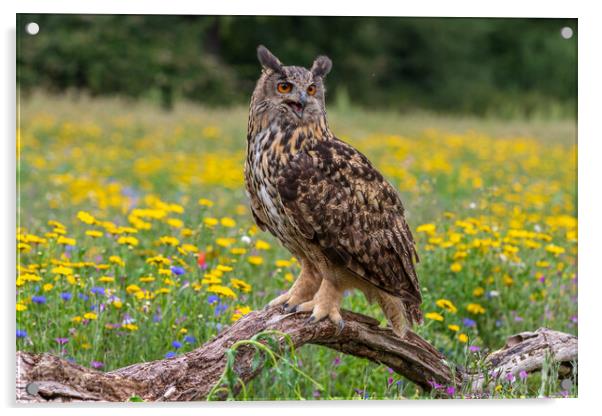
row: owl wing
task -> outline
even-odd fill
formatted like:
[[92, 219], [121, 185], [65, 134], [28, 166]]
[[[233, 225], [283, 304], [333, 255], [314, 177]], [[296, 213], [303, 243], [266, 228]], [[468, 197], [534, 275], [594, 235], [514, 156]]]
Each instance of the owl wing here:
[[418, 260], [412, 235], [404, 217], [404, 208], [395, 190], [371, 164], [365, 156], [349, 145], [335, 138], [319, 142], [309, 150], [297, 154], [283, 171], [278, 183], [278, 190], [288, 218], [302, 236], [318, 245], [331, 262], [344, 266], [356, 275], [384, 291], [401, 298], [412, 321], [422, 321], [420, 311], [421, 295], [414, 264]]

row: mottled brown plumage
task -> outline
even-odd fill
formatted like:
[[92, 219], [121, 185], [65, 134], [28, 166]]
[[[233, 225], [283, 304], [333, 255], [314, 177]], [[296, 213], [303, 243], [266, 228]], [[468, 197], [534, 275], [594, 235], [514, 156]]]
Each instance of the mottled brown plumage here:
[[299, 259], [302, 269], [300, 276], [288, 292], [272, 301], [271, 305], [284, 304], [287, 310], [312, 311], [312, 319], [327, 317], [342, 325], [339, 309], [343, 290], [357, 288], [362, 290], [370, 301], [377, 301], [397, 333], [402, 335], [405, 327], [423, 319], [420, 311], [421, 295], [414, 264], [417, 259], [413, 238], [404, 216], [404, 209], [396, 191], [360, 152], [334, 136], [328, 127], [324, 101], [324, 78], [331, 69], [331, 61], [325, 57], [318, 57], [310, 70], [301, 67], [285, 66], [265, 48], [260, 45], [257, 55], [264, 69], [252, 97], [249, 116], [247, 156], [245, 166], [246, 185], [254, 218], [259, 227], [274, 234], [290, 252]]

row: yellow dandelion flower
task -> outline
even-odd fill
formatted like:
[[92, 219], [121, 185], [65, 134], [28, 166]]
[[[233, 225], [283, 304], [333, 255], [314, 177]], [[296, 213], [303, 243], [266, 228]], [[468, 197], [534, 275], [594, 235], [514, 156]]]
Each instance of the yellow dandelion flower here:
[[545, 248], [546, 251], [551, 253], [557, 256], [564, 253], [565, 251], [566, 250], [562, 247], [552, 244], [548, 244]]
[[83, 316], [84, 319], [92, 320], [96, 320], [98, 318], [97, 314], [92, 312], [87, 312], [89, 313], [85, 313]]
[[291, 266], [291, 262], [288, 260], [276, 260], [275, 263], [276, 267], [283, 268], [289, 267]]
[[160, 268], [158, 271], [159, 275], [167, 276], [171, 276], [172, 273], [170, 269]]
[[182, 328], [178, 331], [182, 334], [184, 334], [188, 333], [188, 332], [187, 328]]
[[198, 204], [202, 206], [211, 207], [214, 205], [214, 202], [208, 199], [204, 198], [200, 198], [198, 201]]
[[550, 263], [546, 261], [537, 261], [536, 264], [537, 267], [542, 268], [548, 268], [550, 265]]
[[179, 248], [179, 252], [183, 254], [195, 253], [199, 251], [197, 246], [193, 245], [194, 244], [184, 243], [186, 244], [182, 244]]
[[68, 275], [73, 274], [74, 270], [71, 268], [62, 266], [58, 266], [51, 269], [51, 273], [55, 274], [64, 275], [64, 276]]
[[158, 256], [151, 257], [146, 259], [146, 263], [151, 264], [153, 264], [159, 266], [167, 266], [171, 264], [171, 260], [161, 255], [156, 255]]
[[231, 228], [236, 226], [236, 221], [233, 219], [229, 217], [222, 217], [220, 221], [221, 225], [225, 227]]
[[234, 247], [230, 249], [230, 253], [236, 255], [241, 255], [246, 254], [247, 250], [247, 249], [239, 247]]
[[462, 333], [457, 336], [459, 342], [464, 343], [468, 342], [469, 338], [465, 333]]
[[47, 283], [43, 285], [43, 288], [42, 286], [44, 292], [47, 292], [53, 289], [54, 285], [51, 283]]
[[257, 240], [256, 245], [255, 243], [255, 248], [259, 250], [269, 250], [271, 247], [269, 243], [265, 241], [261, 240]]
[[505, 286], [512, 286], [514, 282], [512, 277], [508, 275], [504, 275], [502, 279]]
[[158, 241], [159, 244], [167, 245], [175, 247], [175, 246], [179, 245], [179, 241], [177, 238], [170, 236], [162, 236], [164, 237], [160, 237]]
[[217, 245], [223, 247], [228, 247], [232, 245], [236, 240], [233, 238], [225, 238], [221, 237], [223, 238], [218, 238], [215, 240]]
[[247, 306], [240, 306], [236, 307], [235, 312], [232, 316], [231, 321], [234, 322], [238, 320], [243, 316], [251, 312], [251, 308]]
[[472, 293], [473, 293], [473, 296], [478, 297], [482, 296], [484, 293], [484, 288], [480, 287], [478, 287], [474, 289]]
[[29, 244], [25, 243], [18, 243], [17, 247], [20, 252], [28, 252], [31, 250], [31, 246]]
[[429, 224], [423, 224], [418, 226], [416, 230], [419, 233], [433, 234], [436, 230], [436, 225], [432, 223], [427, 223]]
[[138, 245], [139, 243], [138, 239], [136, 237], [130, 236], [123, 236], [118, 238], [117, 243], [122, 245], [126, 245], [134, 247]]
[[124, 324], [123, 323], [122, 328], [126, 329], [130, 331], [136, 331], [140, 328], [135, 324], [129, 323], [128, 324]]
[[112, 304], [116, 309], [118, 309], [122, 308], [123, 304], [123, 302], [121, 300], [117, 299], [113, 301]]
[[26, 305], [24, 303], [18, 302], [16, 305], [16, 311], [19, 312], [26, 311], [28, 309]]
[[215, 218], [211, 217], [207, 217], [203, 219], [203, 223], [210, 228], [211, 228], [218, 224], [218, 220]]
[[475, 303], [469, 303], [466, 308], [468, 312], [469, 312], [476, 315], [479, 314], [483, 314], [485, 313], [485, 309], [479, 304]]
[[92, 215], [84, 211], [79, 211], [77, 214], [77, 218], [81, 221], [85, 223], [90, 225], [95, 223], [96, 220], [95, 219]]
[[293, 274], [289, 272], [290, 273], [286, 273], [284, 277], [286, 281], [291, 282], [294, 280], [294, 276]]
[[182, 228], [184, 224], [182, 220], [177, 218], [168, 218], [166, 221], [166, 223], [170, 226], [174, 228]]
[[449, 300], [445, 299], [440, 299], [436, 301], [436, 305], [441, 308], [446, 310], [452, 313], [456, 313], [457, 309], [455, 305]]
[[238, 289], [246, 293], [248, 293], [252, 290], [252, 286], [246, 282], [240, 279], [235, 278], [231, 278], [230, 282], [234, 288]]
[[158, 294], [166, 294], [171, 292], [171, 289], [169, 288], [160, 288], [153, 293]]
[[147, 283], [153, 282], [155, 281], [155, 277], [151, 276], [142, 276], [144, 277], [140, 277], [139, 280], [140, 282]]
[[219, 264], [218, 266], [217, 264], [217, 270], [221, 271], [222, 272], [229, 272], [233, 270], [233, 268], [232, 267]]
[[436, 312], [430, 312], [424, 315], [428, 319], [434, 320], [437, 321], [443, 321], [444, 319], [444, 317], [440, 314]]
[[111, 276], [103, 276], [99, 278], [98, 277], [98, 282], [107, 283], [111, 283], [115, 281], [115, 278]]
[[94, 238], [98, 238], [103, 236], [103, 234], [101, 231], [95, 230], [88, 230], [84, 233], [88, 236]]
[[142, 290], [138, 285], [134, 284], [131, 284], [126, 287], [126, 292], [129, 294], [134, 294], [141, 291]]
[[247, 259], [248, 262], [253, 265], [261, 265], [263, 262], [263, 258], [259, 256], [249, 256]]
[[66, 229], [65, 225], [55, 220], [50, 220], [49, 222], [48, 220], [48, 225], [53, 226], [51, 227], [57, 228]]
[[459, 331], [460, 327], [459, 326], [454, 324], [450, 324], [449, 326], [448, 324], [448, 329], [450, 329], [450, 330], [455, 332]]
[[123, 267], [124, 265], [125, 267], [125, 262], [118, 256], [114, 255], [109, 257], [109, 262]]
[[217, 294], [217, 295], [235, 299], [237, 298], [237, 295], [228, 287], [220, 285], [212, 285], [207, 288], [208, 292]]
[[58, 244], [60, 244], [74, 246], [76, 245], [76, 241], [74, 238], [70, 238], [62, 236], [59, 236], [57, 240]]
[[462, 270], [462, 266], [460, 263], [456, 262], [455, 262], [450, 265], [450, 270], [455, 273], [459, 272]]

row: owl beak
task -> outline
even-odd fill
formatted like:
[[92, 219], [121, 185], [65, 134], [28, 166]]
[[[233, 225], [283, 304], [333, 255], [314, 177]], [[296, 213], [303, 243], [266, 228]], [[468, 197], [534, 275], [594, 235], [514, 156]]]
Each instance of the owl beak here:
[[294, 110], [293, 111], [299, 118], [303, 118], [304, 109], [307, 103], [307, 95], [304, 91], [299, 94], [299, 101], [297, 102], [292, 102], [290, 107]]
[[300, 97], [300, 101], [292, 101], [292, 100], [287, 102], [288, 106], [290, 107], [295, 115], [301, 119], [303, 116], [304, 109], [307, 101], [307, 97]]

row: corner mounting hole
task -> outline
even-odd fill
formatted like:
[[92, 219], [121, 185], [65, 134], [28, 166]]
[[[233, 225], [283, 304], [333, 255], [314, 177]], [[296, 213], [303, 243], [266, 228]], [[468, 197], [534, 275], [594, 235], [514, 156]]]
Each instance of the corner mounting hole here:
[[31, 22], [27, 24], [25, 29], [28, 34], [33, 36], [38, 34], [40, 29], [39, 25], [38, 24], [34, 22]]

